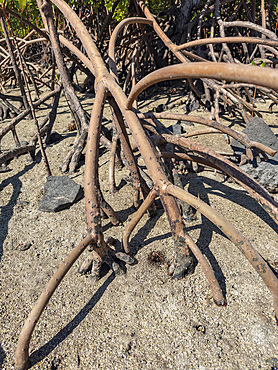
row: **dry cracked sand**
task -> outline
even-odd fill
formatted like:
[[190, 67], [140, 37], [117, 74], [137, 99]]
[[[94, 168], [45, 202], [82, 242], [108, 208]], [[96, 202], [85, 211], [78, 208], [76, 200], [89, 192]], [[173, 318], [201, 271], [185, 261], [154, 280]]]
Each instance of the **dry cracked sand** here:
[[[138, 260], [138, 264], [127, 267], [126, 274], [116, 277], [109, 271], [94, 285], [88, 276], [80, 276], [77, 270], [86, 253], [80, 258], [67, 275], [53, 296], [35, 329], [30, 346], [32, 369], [85, 369], [200, 369], [278, 369], [278, 328], [275, 323], [273, 307], [271, 296], [262, 280], [236, 247], [212, 224], [198, 213], [195, 222], [187, 225], [188, 232], [212, 265], [228, 303], [226, 307], [219, 308], [213, 302], [209, 286], [202, 270], [198, 264], [193, 275], [178, 281], [172, 280], [167, 274], [166, 264], [171, 258], [174, 252], [169, 226], [164, 213], [160, 210], [154, 219], [145, 215], [132, 235], [131, 242], [132, 251]], [[9, 370], [14, 368], [14, 355], [19, 334], [26, 318], [45, 284], [72, 249], [81, 239], [85, 229], [84, 198], [69, 208], [54, 214], [39, 211], [38, 206], [46, 178], [39, 150], [35, 163], [29, 163], [26, 154], [10, 162], [10, 172], [0, 173], [1, 204], [0, 229], [0, 281], [1, 287], [0, 314], [0, 368]], [[219, 211], [247, 237], [262, 256], [274, 266], [278, 261], [277, 226], [255, 201], [239, 186], [232, 182], [223, 181], [223, 175], [206, 170], [190, 177], [190, 187], [192, 191]], [[108, 152], [103, 152], [100, 158], [100, 181], [106, 199], [119, 214], [124, 226], [114, 227], [106, 220], [102, 220], [105, 234], [121, 240], [121, 236], [134, 211], [132, 204], [132, 188], [121, 179], [128, 174], [126, 169], [117, 172], [116, 179], [119, 190], [114, 197], [110, 195], [108, 185]], [[63, 140], [46, 148], [53, 175], [60, 176], [59, 166], [73, 142], [75, 134], [65, 130], [71, 119], [66, 103], [62, 99], [54, 130], [63, 135]], [[230, 150], [221, 135], [209, 135], [201, 140], [211, 147], [221, 150]], [[18, 125], [19, 139], [29, 138], [34, 130], [32, 122], [25, 120]], [[270, 115], [264, 105], [260, 103], [260, 109], [266, 122], [278, 133], [276, 122], [277, 112]], [[141, 107], [146, 110], [166, 101], [162, 93], [156, 101], [140, 102]], [[83, 186], [84, 165], [82, 164], [76, 173], [68, 176]], [[151, 263], [148, 257], [153, 252], [165, 255], [165, 262]], [[1, 144], [3, 150], [12, 146], [12, 136], [7, 136]], [[83, 102], [86, 108], [90, 112], [92, 97], [83, 95]], [[32, 243], [29, 249], [21, 251], [20, 244]], [[39, 117], [43, 117], [47, 111], [47, 104], [39, 112]], [[194, 115], [209, 116], [204, 110], [199, 109]], [[243, 129], [235, 122], [233, 127]], [[196, 129], [191, 127], [185, 126], [186, 130]], [[109, 119], [107, 108], [104, 115]]]

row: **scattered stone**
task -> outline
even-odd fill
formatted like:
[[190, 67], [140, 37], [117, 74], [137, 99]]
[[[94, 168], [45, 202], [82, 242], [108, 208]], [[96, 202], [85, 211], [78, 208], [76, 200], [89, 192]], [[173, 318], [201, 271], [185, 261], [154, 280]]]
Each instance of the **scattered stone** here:
[[26, 243], [21, 243], [15, 248], [20, 251], [25, 251], [29, 249], [32, 245], [32, 243], [30, 242]]
[[185, 106], [182, 108], [187, 112], [185, 113], [189, 113], [195, 110], [198, 110], [200, 108], [200, 104], [198, 100], [189, 100]]
[[181, 124], [181, 123], [180, 119], [176, 124], [170, 126], [169, 129], [174, 135], [180, 135], [185, 132], [184, 129]]
[[166, 110], [167, 110], [167, 105], [163, 104], [159, 104], [155, 109], [154, 107], [154, 111], [158, 113], [162, 112]]
[[204, 334], [206, 333], [206, 329], [205, 326], [201, 325], [196, 325], [195, 327], [197, 331], [198, 331]]
[[[240, 168], [257, 181], [271, 193], [278, 193], [278, 152], [273, 157], [269, 157], [269, 161], [266, 161], [261, 157], [260, 162], [255, 159], [250, 163], [244, 164]], [[262, 119], [257, 117], [252, 117], [247, 126], [243, 131], [249, 138], [250, 140], [259, 142], [273, 149], [278, 151], [278, 141], [275, 134], [273, 132], [269, 127]], [[239, 156], [245, 153], [245, 149], [243, 145], [234, 139], [232, 139], [231, 146], [236, 156]]]
[[[255, 141], [262, 143], [275, 150], [278, 150], [278, 141], [276, 136], [266, 123], [261, 118], [257, 117], [252, 117], [247, 126], [243, 131], [247, 136], [250, 140]], [[245, 150], [243, 145], [234, 139], [232, 139], [231, 145], [236, 155], [237, 154], [242, 154]]]
[[63, 209], [67, 208], [74, 203], [81, 199], [83, 192], [82, 187], [74, 182], [73, 180], [65, 176], [49, 176], [46, 183], [44, 187], [44, 194], [39, 204], [38, 210], [48, 212], [57, 212]]

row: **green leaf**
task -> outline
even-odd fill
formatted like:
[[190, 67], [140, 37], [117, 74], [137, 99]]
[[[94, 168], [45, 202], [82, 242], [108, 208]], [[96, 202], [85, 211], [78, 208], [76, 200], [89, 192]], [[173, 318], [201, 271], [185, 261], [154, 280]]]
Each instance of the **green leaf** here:
[[27, 3], [27, 0], [18, 0], [19, 9], [20, 9], [22, 13], [26, 7]]
[[111, 1], [108, 1], [105, 5], [109, 12], [111, 10], [113, 5]]

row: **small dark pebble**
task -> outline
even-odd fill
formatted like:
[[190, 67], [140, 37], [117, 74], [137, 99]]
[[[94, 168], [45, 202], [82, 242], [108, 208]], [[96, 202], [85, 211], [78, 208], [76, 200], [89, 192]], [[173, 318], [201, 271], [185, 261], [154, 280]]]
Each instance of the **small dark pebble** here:
[[164, 111], [165, 109], [166, 111], [167, 106], [163, 104], [158, 105], [155, 109], [154, 107], [154, 110], [155, 112], [159, 113]]
[[200, 104], [199, 101], [192, 101], [188, 103], [187, 103], [184, 108], [184, 111], [185, 109], [187, 113], [189, 113], [195, 110], [198, 110], [200, 108]]
[[202, 332], [204, 335], [206, 331], [206, 328], [202, 325], [196, 325], [195, 327], [197, 331]]
[[25, 251], [29, 249], [32, 245], [32, 243], [30, 242], [28, 243], [24, 243], [26, 244], [21, 243], [18, 245], [16, 249], [21, 251]]
[[168, 128], [174, 135], [180, 135], [185, 132], [185, 131], [182, 126], [180, 120], [178, 120], [176, 124], [172, 125]]

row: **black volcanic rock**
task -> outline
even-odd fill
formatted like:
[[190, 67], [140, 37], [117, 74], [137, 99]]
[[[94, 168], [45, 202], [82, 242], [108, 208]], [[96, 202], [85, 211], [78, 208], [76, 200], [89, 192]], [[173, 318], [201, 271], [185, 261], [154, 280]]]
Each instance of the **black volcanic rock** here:
[[81, 198], [83, 194], [83, 190], [81, 186], [77, 184], [71, 179], [65, 176], [49, 176], [45, 184], [44, 189], [44, 194], [39, 204], [39, 210], [47, 212], [56, 212], [69, 207], [71, 205], [76, 202]]
[[[269, 156], [269, 160], [265, 161], [262, 157], [260, 162], [255, 161], [242, 165], [241, 168], [243, 170], [257, 181], [271, 193], [278, 193], [278, 153], [276, 153], [273, 158]], [[278, 141], [275, 134], [273, 132], [269, 127], [262, 119], [257, 117], [252, 117], [247, 126], [243, 131], [249, 138], [250, 140], [259, 142], [273, 149], [278, 151]], [[231, 146], [236, 155], [240, 155], [244, 153], [245, 149], [243, 145], [236, 141], [237, 140], [232, 139]]]

